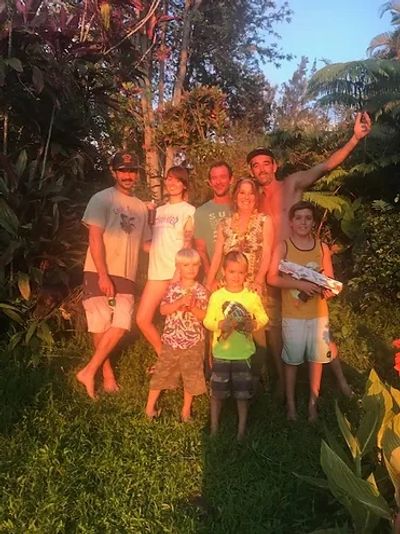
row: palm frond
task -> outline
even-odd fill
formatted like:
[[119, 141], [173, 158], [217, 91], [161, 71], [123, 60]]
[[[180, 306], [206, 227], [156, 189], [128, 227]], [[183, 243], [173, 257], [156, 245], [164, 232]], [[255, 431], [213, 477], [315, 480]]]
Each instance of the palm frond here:
[[350, 202], [344, 197], [327, 192], [319, 192], [312, 191], [304, 193], [303, 198], [330, 212], [338, 211], [339, 213], [343, 213], [345, 210], [350, 208]]

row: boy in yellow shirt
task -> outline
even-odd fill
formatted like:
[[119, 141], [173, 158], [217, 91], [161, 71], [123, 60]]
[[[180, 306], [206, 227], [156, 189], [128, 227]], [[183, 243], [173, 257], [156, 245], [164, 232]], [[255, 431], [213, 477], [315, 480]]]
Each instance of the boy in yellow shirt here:
[[211, 381], [211, 436], [218, 432], [220, 415], [223, 401], [231, 395], [237, 400], [238, 422], [237, 440], [242, 440], [245, 434], [248, 410], [248, 402], [252, 395], [251, 357], [255, 351], [255, 346], [251, 333], [267, 325], [268, 319], [258, 294], [244, 287], [248, 266], [246, 257], [239, 251], [230, 251], [223, 259], [223, 270], [225, 285], [211, 295], [205, 318], [203, 322], [204, 326], [213, 333], [212, 347], [213, 361]]

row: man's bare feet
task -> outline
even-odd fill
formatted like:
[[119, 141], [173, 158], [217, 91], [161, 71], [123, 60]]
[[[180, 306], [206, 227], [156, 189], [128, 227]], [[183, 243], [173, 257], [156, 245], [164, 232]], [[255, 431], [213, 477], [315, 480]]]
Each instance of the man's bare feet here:
[[295, 408], [287, 408], [287, 420], [293, 422], [297, 421], [297, 413]]
[[103, 377], [103, 388], [106, 393], [114, 393], [119, 392], [120, 388], [114, 377]]
[[83, 369], [76, 374], [76, 377], [77, 381], [81, 383], [86, 389], [86, 391], [88, 395], [92, 400], [96, 399], [94, 388], [94, 376], [87, 372], [85, 367]]

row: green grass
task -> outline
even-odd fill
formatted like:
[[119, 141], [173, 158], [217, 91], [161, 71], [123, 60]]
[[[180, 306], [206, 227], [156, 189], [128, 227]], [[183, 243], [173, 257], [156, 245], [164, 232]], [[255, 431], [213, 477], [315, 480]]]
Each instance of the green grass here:
[[[346, 514], [329, 493], [310, 486], [296, 477], [293, 473], [321, 476], [318, 458], [323, 425], [309, 426], [306, 421], [306, 377], [302, 375], [299, 391], [300, 421], [292, 425], [285, 421], [283, 408], [267, 393], [251, 406], [247, 440], [240, 445], [235, 442], [235, 412], [233, 404], [225, 406], [221, 434], [213, 440], [208, 435], [208, 399], [204, 397], [195, 401], [195, 424], [185, 425], [179, 422], [181, 397], [179, 392], [168, 393], [161, 399], [162, 413], [159, 420], [150, 423], [142, 416], [149, 382], [144, 370], [150, 361], [149, 350], [141, 341], [126, 347], [118, 360], [117, 371], [122, 388], [116, 396], [102, 396], [95, 403], [89, 400], [74, 381], [74, 372], [89, 354], [88, 348], [70, 343], [42, 360], [38, 367], [29, 366], [14, 355], [3, 354], [0, 366], [0, 533], [11, 533], [216, 533], [304, 533], [348, 522]], [[333, 408], [334, 389], [328, 376], [322, 393], [321, 418], [335, 431]], [[363, 357], [359, 353], [349, 358], [345, 351], [343, 357], [353, 369], [356, 384], [361, 388], [366, 374], [357, 374], [354, 362]], [[375, 343], [386, 344], [381, 334], [376, 333]], [[351, 410], [352, 404], [341, 401], [345, 409]], [[344, 349], [350, 347], [348, 339], [342, 343]]]

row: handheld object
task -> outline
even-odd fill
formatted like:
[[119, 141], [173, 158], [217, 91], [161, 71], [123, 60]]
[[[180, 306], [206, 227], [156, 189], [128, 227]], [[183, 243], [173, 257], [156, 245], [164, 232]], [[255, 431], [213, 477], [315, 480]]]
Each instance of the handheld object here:
[[285, 260], [281, 260], [279, 266], [279, 271], [289, 275], [293, 278], [299, 280], [305, 280], [314, 283], [324, 289], [330, 290], [334, 295], [338, 295], [341, 291], [343, 287], [342, 283], [310, 268]]

